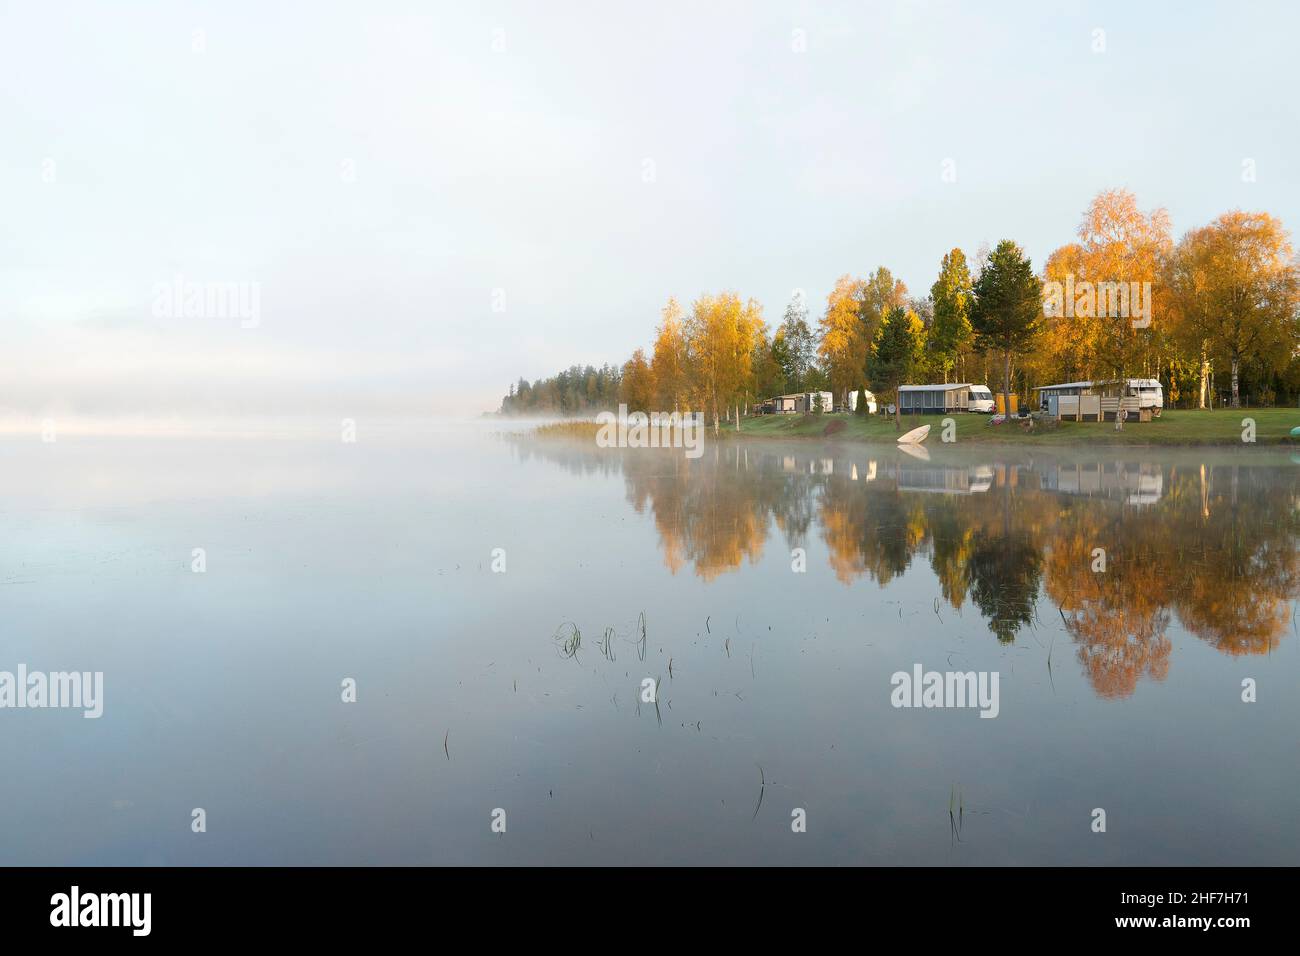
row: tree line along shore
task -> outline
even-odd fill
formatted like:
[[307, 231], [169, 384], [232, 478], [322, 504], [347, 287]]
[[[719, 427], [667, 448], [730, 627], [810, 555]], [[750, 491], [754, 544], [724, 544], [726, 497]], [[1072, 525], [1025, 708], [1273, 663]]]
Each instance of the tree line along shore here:
[[[869, 388], [881, 400], [895, 399], [900, 384], [975, 382], [1019, 397], [1021, 408], [1031, 406], [1034, 389], [1053, 383], [1158, 378], [1169, 409], [1278, 409], [1300, 401], [1300, 263], [1283, 222], [1265, 212], [1230, 211], [1174, 240], [1166, 209], [1142, 210], [1132, 192], [1108, 189], [1089, 203], [1071, 241], [1051, 252], [1040, 273], [1012, 239], [968, 256], [957, 247], [944, 254], [928, 295], [916, 296], [884, 265], [862, 278], [846, 274], [835, 283], [820, 317], [812, 320], [804, 294], [796, 290], [775, 330], [768, 327], [761, 304], [732, 291], [702, 294], [686, 309], [673, 297], [665, 304], [649, 350], [639, 347], [623, 365], [580, 366], [531, 382], [521, 378], [502, 400], [501, 415], [584, 415], [626, 404], [631, 411], [700, 411], [712, 422], [755, 434], [812, 431], [830, 422], [769, 423], [750, 415], [756, 404], [773, 395], [830, 391], [837, 407], [849, 407], [849, 393]], [[1168, 413], [1146, 441], [1229, 441], [1228, 420], [1215, 415], [1198, 425]], [[1100, 434], [1071, 421], [1051, 430], [1056, 435]], [[870, 435], [877, 423], [845, 423], [851, 434]], [[1270, 427], [1284, 422], [1263, 414]]]

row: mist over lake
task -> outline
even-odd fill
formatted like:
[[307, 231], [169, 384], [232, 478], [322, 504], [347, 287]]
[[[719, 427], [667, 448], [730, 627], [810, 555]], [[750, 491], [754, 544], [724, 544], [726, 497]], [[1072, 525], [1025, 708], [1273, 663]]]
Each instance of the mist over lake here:
[[[0, 742], [12, 828], [0, 857], [7, 864], [687, 863], [972, 864], [1284, 864], [1296, 859], [1297, 598], [1300, 467], [1284, 450], [929, 448], [927, 461], [887, 445], [709, 439], [695, 461], [676, 449], [600, 449], [590, 442], [536, 439], [525, 425], [360, 422], [354, 444], [329, 429], [183, 438], [79, 437], [0, 444], [7, 493], [0, 509], [0, 598], [7, 640], [2, 670], [103, 672], [102, 717], [85, 721], [78, 710], [12, 709]], [[996, 718], [971, 707], [894, 706], [891, 677], [918, 671], [998, 674]], [[187, 825], [193, 808], [205, 809], [209, 833], [198, 837]], [[1107, 833], [1089, 829], [1094, 808], [1106, 809]], [[506, 835], [489, 829], [496, 809], [509, 820]], [[1249, 679], [1259, 703], [1242, 700]]]

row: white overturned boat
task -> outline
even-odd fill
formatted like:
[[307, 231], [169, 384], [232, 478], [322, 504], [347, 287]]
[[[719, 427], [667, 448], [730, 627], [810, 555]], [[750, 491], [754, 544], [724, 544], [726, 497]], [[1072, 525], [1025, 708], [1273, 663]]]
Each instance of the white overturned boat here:
[[897, 442], [901, 445], [910, 445], [919, 444], [925, 440], [929, 433], [931, 426], [927, 424], [911, 430], [902, 435], [897, 438]]

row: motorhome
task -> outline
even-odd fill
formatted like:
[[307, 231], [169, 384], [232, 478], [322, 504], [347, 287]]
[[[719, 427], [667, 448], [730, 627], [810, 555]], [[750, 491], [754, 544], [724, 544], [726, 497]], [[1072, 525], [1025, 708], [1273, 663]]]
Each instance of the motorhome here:
[[995, 407], [994, 397], [987, 386], [972, 384], [969, 389], [969, 398], [966, 410], [970, 412], [992, 414]]

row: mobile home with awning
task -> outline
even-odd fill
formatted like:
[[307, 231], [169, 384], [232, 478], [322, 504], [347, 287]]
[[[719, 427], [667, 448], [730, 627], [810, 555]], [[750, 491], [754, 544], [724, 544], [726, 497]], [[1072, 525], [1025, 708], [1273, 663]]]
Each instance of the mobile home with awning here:
[[993, 399], [987, 387], [968, 383], [954, 383], [950, 384], [906, 385], [899, 386], [899, 409], [902, 414], [942, 413], [991, 410]]
[[1052, 397], [1099, 396], [1113, 401], [1103, 403], [1103, 408], [1110, 412], [1112, 404], [1117, 407], [1121, 404], [1131, 410], [1153, 410], [1157, 413], [1163, 406], [1163, 388], [1158, 379], [1134, 379], [1114, 380], [1079, 381], [1038, 387], [1042, 411], [1049, 411]]

